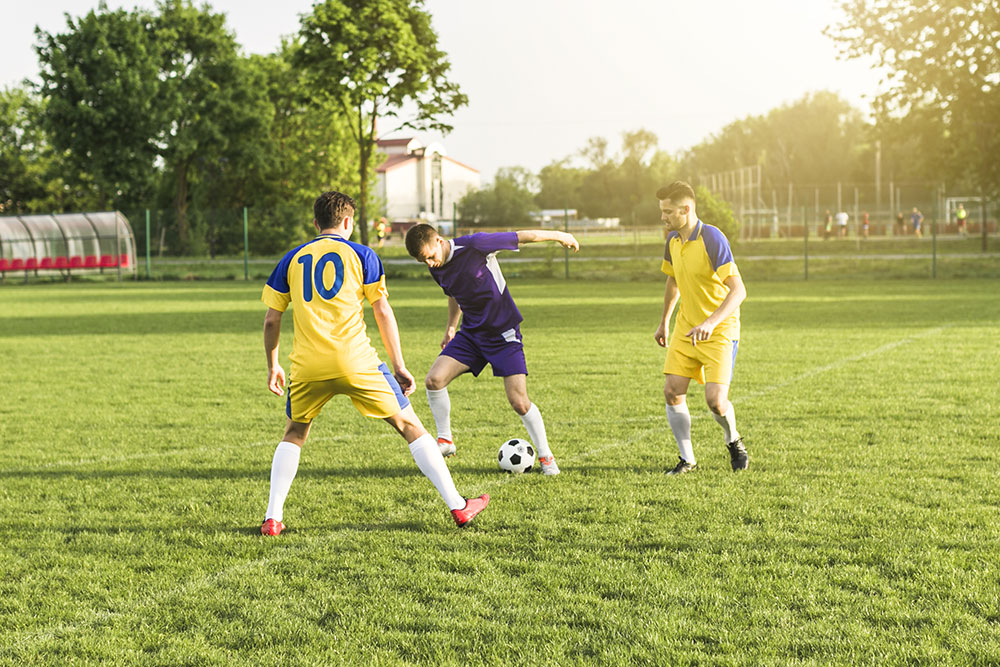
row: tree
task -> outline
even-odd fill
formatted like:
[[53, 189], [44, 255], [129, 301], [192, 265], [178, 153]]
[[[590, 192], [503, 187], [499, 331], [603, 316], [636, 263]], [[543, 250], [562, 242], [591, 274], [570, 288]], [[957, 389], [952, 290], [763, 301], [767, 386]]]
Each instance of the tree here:
[[[869, 57], [888, 72], [887, 89], [876, 99], [880, 125], [907, 117], [925, 120], [925, 153], [941, 161], [942, 154], [954, 171], [946, 175], [952, 185], [969, 184], [992, 198], [1000, 194], [1000, 162], [995, 158], [1000, 152], [1000, 47], [1000, 9], [995, 0], [941, 0], [931, 3], [914, 0], [851, 0], [841, 4], [845, 17], [843, 23], [828, 29], [828, 34], [843, 44], [843, 55], [849, 58]], [[941, 152], [942, 129], [946, 153]]]
[[466, 194], [458, 203], [459, 222], [463, 225], [480, 225], [498, 227], [527, 227], [531, 222], [531, 212], [535, 210], [533, 189], [536, 189], [536, 179], [530, 172], [521, 167], [499, 168], [492, 184], [488, 187]]
[[737, 240], [739, 227], [730, 204], [722, 199], [715, 196], [705, 186], [696, 186], [695, 191], [695, 209], [700, 220], [718, 228], [732, 241]]
[[149, 193], [155, 173], [154, 163], [158, 154], [157, 141], [169, 110], [162, 97], [157, 41], [153, 37], [152, 15], [146, 11], [109, 10], [102, 1], [97, 9], [76, 20], [66, 15], [67, 32], [53, 35], [36, 28], [37, 51], [41, 65], [39, 91], [46, 102], [41, 113], [42, 123], [56, 150], [65, 151], [68, 181], [78, 181], [78, 175], [89, 174], [97, 186], [100, 207], [119, 206], [122, 201], [144, 197]]
[[441, 119], [468, 102], [457, 84], [447, 80], [450, 64], [444, 52], [439, 49], [429, 14], [423, 10], [423, 0], [327, 0], [314, 6], [311, 14], [303, 16], [300, 29], [301, 47], [294, 61], [309, 71], [312, 89], [319, 95], [337, 102], [349, 124], [359, 152], [359, 218], [362, 244], [368, 244], [368, 226], [367, 222], [369, 173], [376, 144], [376, 122], [379, 117], [398, 117], [405, 107], [415, 106], [415, 115], [400, 126], [421, 130], [432, 129], [447, 133], [453, 128]]
[[164, 80], [160, 101], [171, 112], [163, 141], [163, 154], [166, 170], [173, 180], [173, 200], [177, 218], [177, 252], [189, 252], [192, 248], [187, 215], [192, 180], [205, 179], [211, 183], [224, 170], [244, 171], [268, 157], [260, 151], [270, 113], [263, 91], [265, 86], [259, 71], [251, 67], [248, 60], [240, 56], [234, 35], [225, 27], [225, 15], [212, 13], [208, 7], [197, 9], [187, 0], [166, 0], [158, 5], [160, 13], [155, 22], [155, 37], [161, 48], [161, 76]]

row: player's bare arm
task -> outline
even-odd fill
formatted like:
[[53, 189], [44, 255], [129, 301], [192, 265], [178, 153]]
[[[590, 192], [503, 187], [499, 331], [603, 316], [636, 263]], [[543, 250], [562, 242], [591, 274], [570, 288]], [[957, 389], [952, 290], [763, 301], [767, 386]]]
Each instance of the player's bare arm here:
[[729, 288], [729, 293], [716, 310], [701, 324], [693, 328], [684, 335], [690, 337], [693, 342], [708, 340], [716, 326], [734, 313], [746, 297], [746, 290], [740, 275], [731, 275], [722, 282]]
[[398, 327], [392, 308], [387, 298], [382, 298], [372, 304], [373, 312], [381, 337], [385, 349], [390, 359], [394, 375], [405, 395], [409, 396], [414, 390], [415, 382], [413, 377], [406, 368], [401, 349]]
[[574, 252], [579, 250], [579, 244], [575, 237], [569, 233], [553, 230], [522, 230], [516, 232], [519, 245], [527, 243], [531, 243], [549, 241], [553, 241], [558, 243], [564, 247], [574, 250]]
[[673, 276], [668, 276], [665, 287], [663, 315], [654, 335], [657, 344], [662, 347], [666, 347], [669, 336], [669, 324], [670, 318], [679, 300], [679, 289]]
[[264, 346], [266, 355], [268, 371], [268, 389], [273, 393], [279, 396], [283, 395], [286, 382], [286, 375], [278, 360], [278, 352], [283, 312], [269, 307], [265, 316], [263, 333], [264, 337]]
[[441, 343], [441, 348], [444, 349], [451, 340], [455, 337], [462, 312], [457, 300], [449, 296], [448, 299], [448, 318], [445, 335]]

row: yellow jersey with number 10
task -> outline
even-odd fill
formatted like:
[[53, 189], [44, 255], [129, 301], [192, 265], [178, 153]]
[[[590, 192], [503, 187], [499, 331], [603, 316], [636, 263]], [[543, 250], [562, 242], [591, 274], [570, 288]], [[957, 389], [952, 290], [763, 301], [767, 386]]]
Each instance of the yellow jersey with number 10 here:
[[375, 252], [366, 246], [354, 243], [332, 234], [323, 234], [287, 253], [276, 266], [263, 290], [262, 301], [269, 307], [282, 312], [292, 305], [294, 331], [289, 378], [298, 382], [332, 379], [375, 369], [381, 364], [367, 334], [363, 313], [363, 299], [372, 304], [387, 296], [383, 266]]

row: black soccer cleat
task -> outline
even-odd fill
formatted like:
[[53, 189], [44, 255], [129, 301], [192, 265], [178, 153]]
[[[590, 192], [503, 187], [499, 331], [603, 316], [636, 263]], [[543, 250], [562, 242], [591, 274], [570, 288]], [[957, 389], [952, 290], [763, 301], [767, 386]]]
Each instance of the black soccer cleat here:
[[746, 448], [744, 447], [742, 437], [741, 437], [727, 445], [730, 454], [732, 471], [736, 472], [748, 469], [748, 454]]
[[679, 462], [673, 469], [667, 472], [668, 475], [678, 475], [692, 472], [696, 472], [698, 468], [696, 463], [692, 464], [679, 457]]

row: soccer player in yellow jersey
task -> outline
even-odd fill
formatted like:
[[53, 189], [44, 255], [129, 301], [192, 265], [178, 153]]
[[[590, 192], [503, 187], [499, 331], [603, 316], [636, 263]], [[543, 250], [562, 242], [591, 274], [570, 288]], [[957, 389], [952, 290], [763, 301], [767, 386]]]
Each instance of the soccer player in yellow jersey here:
[[[739, 306], [745, 298], [746, 291], [734, 260], [728, 240], [720, 230], [699, 220], [695, 210], [695, 193], [688, 183], [677, 181], [657, 190], [663, 222], [669, 231], [661, 270], [667, 275], [663, 315], [654, 335], [656, 343], [668, 349], [664, 370], [667, 419], [679, 447], [680, 461], [668, 474], [680, 474], [698, 470], [691, 440], [691, 419], [686, 403], [686, 394], [691, 378], [704, 385], [706, 401], [715, 419], [722, 427], [733, 471], [745, 470], [748, 465], [748, 455], [736, 427], [734, 409], [728, 396], [740, 334]], [[668, 336], [670, 318], [679, 300], [680, 306], [672, 335]]]
[[[466, 500], [457, 491], [435, 440], [426, 432], [407, 398], [416, 385], [403, 360], [396, 320], [388, 299], [382, 262], [371, 248], [348, 241], [354, 229], [355, 201], [340, 192], [325, 192], [314, 203], [316, 238], [286, 253], [263, 288], [262, 300], [268, 307], [264, 324], [264, 344], [268, 367], [268, 389], [279, 396], [283, 394], [286, 376], [277, 359], [282, 315], [289, 305], [293, 306], [294, 336], [286, 406], [287, 424], [272, 461], [269, 501], [261, 532], [265, 535], [279, 535], [283, 529], [283, 506], [298, 467], [300, 453], [313, 421], [333, 395], [346, 394], [361, 414], [385, 420], [403, 436], [420, 471], [429, 478], [447, 504], [458, 526], [464, 526], [489, 503], [488, 494]], [[368, 337], [363, 316], [363, 300], [370, 302], [393, 373], [380, 361]]]

